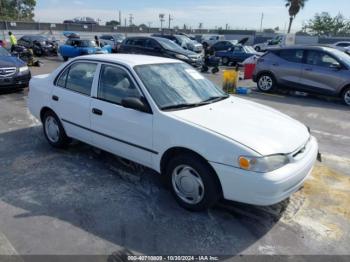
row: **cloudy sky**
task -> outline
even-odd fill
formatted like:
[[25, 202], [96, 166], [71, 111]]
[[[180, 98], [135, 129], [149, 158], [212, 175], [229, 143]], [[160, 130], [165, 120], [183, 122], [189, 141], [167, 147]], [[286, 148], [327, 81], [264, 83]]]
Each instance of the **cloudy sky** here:
[[[261, 14], [264, 13], [263, 28], [272, 28], [279, 27], [283, 30], [288, 22], [288, 15], [287, 10], [284, 5], [284, 0], [177, 0], [130, 0], [126, 1], [114, 0], [37, 0], [37, 7], [35, 13], [35, 19], [44, 22], [61, 22], [66, 19], [70, 19], [80, 16], [88, 16], [99, 19], [103, 22], [113, 19], [118, 19], [118, 13], [121, 9], [123, 19], [130, 14], [133, 14], [135, 24], [150, 23], [155, 27], [160, 25], [158, 14], [161, 13], [170, 14], [174, 17], [173, 24], [181, 27], [185, 24], [197, 29], [200, 21], [205, 28], [225, 27], [226, 23], [233, 29], [260, 29]], [[304, 21], [308, 20], [317, 12], [329, 11], [333, 16], [341, 12], [346, 16], [350, 18], [349, 0], [336, 0], [330, 1], [312, 0], [308, 0], [306, 7], [298, 16], [295, 22], [295, 29], [299, 29]]]

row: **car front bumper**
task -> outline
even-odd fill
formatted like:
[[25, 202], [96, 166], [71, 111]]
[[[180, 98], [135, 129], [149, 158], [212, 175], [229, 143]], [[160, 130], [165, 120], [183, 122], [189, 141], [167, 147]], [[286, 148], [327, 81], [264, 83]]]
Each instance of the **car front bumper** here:
[[224, 198], [228, 200], [262, 206], [268, 206], [276, 204], [286, 199], [291, 195], [300, 189], [312, 170], [318, 155], [318, 145], [316, 140], [313, 136], [307, 145], [303, 158], [293, 162], [279, 169], [269, 173], [256, 173], [225, 165], [210, 162], [217, 174], [221, 183]]
[[0, 77], [0, 88], [18, 88], [27, 87], [31, 78], [31, 76], [30, 72], [22, 75], [13, 76], [9, 77], [2, 78], [4, 77]]

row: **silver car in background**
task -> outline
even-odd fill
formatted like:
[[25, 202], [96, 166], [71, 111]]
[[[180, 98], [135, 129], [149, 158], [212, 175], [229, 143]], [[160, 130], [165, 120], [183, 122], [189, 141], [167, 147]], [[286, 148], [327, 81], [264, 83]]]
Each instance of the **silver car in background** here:
[[344, 103], [350, 106], [350, 56], [343, 52], [330, 47], [316, 46], [296, 46], [292, 47], [276, 48], [270, 50], [258, 60], [256, 68], [252, 79], [257, 83], [259, 90], [265, 92], [270, 92], [279, 87], [285, 87], [306, 92], [341, 97]]

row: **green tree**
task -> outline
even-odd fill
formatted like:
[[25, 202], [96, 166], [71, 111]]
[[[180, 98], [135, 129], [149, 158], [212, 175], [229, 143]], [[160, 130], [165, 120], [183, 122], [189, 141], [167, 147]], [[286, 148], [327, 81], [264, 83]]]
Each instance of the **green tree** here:
[[290, 19], [289, 23], [288, 32], [289, 34], [291, 31], [292, 24], [296, 16], [302, 8], [304, 8], [306, 0], [285, 0], [286, 2], [286, 7], [288, 7], [289, 15]]
[[106, 25], [109, 26], [119, 26], [120, 25], [119, 21], [113, 20], [106, 22]]
[[36, 0], [0, 0], [0, 20], [5, 20], [26, 21], [33, 21], [34, 15], [34, 9], [36, 5]]
[[350, 21], [345, 18], [342, 14], [339, 14], [334, 17], [332, 17], [328, 12], [324, 12], [320, 14], [317, 13], [314, 17], [314, 18], [309, 20], [306, 26], [306, 28], [312, 35], [321, 36], [345, 36], [350, 34]]

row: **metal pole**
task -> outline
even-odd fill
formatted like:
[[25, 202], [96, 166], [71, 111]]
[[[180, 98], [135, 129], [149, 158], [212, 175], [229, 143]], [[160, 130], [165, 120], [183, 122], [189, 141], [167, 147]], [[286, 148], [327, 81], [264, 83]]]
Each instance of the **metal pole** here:
[[263, 25], [264, 13], [262, 13], [261, 18], [260, 31], [261, 33], [262, 31]]

